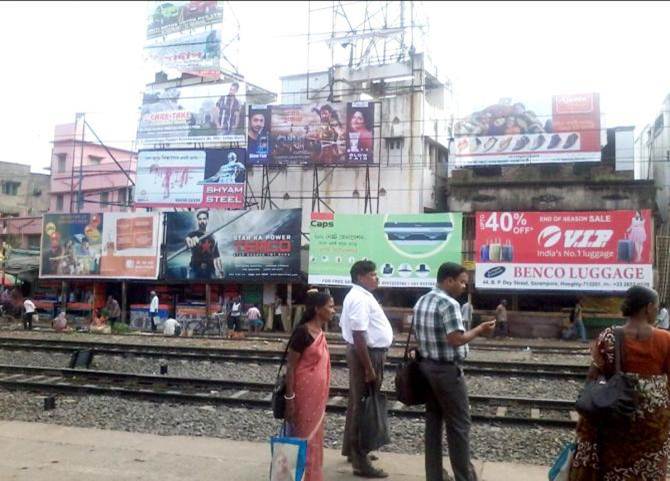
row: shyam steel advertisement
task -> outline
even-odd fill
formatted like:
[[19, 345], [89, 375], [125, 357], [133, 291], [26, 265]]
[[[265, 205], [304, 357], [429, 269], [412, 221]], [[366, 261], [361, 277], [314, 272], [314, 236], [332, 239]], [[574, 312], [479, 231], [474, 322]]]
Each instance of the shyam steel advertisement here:
[[301, 209], [280, 210], [251, 210], [241, 211], [201, 210], [190, 212], [166, 212], [166, 278], [176, 280], [227, 280], [235, 282], [264, 282], [296, 280], [300, 275]]
[[226, 142], [245, 142], [245, 121], [245, 85], [242, 81], [229, 83], [206, 83], [181, 87], [153, 88], [144, 93], [137, 136], [137, 143], [140, 148], [162, 147], [166, 144], [177, 145], [200, 143], [207, 144]]
[[370, 102], [351, 102], [346, 104], [333, 104], [329, 103], [293, 105], [252, 105], [249, 110], [247, 132], [247, 143], [249, 162], [253, 164], [299, 164], [336, 165], [340, 166], [370, 164], [374, 162], [374, 104]]
[[650, 210], [632, 211], [614, 211], [560, 212], [477, 212], [476, 217], [476, 287], [481, 289], [593, 291], [624, 291], [634, 285], [652, 286], [653, 279], [652, 264], [653, 239], [652, 234], [652, 219]]
[[45, 214], [43, 218], [43, 226], [40, 269], [40, 278], [105, 278], [156, 279], [159, 271], [160, 217], [158, 213], [80, 213], [78, 214]]
[[145, 207], [202, 207], [224, 209], [244, 209], [246, 178], [245, 149], [231, 148], [225, 149], [182, 150], [150, 150], [140, 151], [138, 158], [135, 205]]
[[360, 215], [348, 214], [312, 213], [310, 223], [309, 284], [339, 286], [351, 284], [350, 269], [354, 262], [365, 259], [375, 261], [381, 287], [431, 287], [435, 285], [437, 270], [442, 263], [448, 261], [461, 263], [462, 254], [462, 213]]
[[598, 93], [572, 95], [557, 95], [552, 98], [551, 104], [539, 105], [535, 111], [523, 103], [508, 98], [477, 111], [455, 123], [455, 167], [464, 167], [494, 165], [572, 162], [597, 162], [601, 161], [600, 130], [600, 110]]

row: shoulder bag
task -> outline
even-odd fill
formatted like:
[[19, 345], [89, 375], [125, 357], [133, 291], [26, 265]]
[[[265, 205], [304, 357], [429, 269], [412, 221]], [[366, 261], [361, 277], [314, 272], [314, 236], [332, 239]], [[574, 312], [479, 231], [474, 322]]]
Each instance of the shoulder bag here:
[[638, 405], [638, 394], [636, 390], [636, 380], [622, 372], [623, 342], [623, 331], [621, 327], [614, 328], [615, 372], [608, 380], [603, 375], [595, 380], [587, 381], [576, 402], [576, 408], [579, 413], [597, 422], [624, 420], [631, 420]]
[[406, 344], [403, 360], [397, 367], [395, 381], [395, 390], [397, 399], [404, 404], [408, 406], [426, 404], [426, 395], [428, 388], [427, 382], [421, 372], [419, 367], [420, 355], [418, 349], [415, 348], [409, 349], [410, 341], [414, 324], [414, 316], [413, 316]]
[[282, 374], [281, 372], [286, 360], [287, 354], [293, 335], [289, 339], [281, 360], [272, 394], [271, 402], [274, 419], [284, 419], [286, 406], [286, 401], [284, 397], [286, 392], [286, 383], [285, 374]]

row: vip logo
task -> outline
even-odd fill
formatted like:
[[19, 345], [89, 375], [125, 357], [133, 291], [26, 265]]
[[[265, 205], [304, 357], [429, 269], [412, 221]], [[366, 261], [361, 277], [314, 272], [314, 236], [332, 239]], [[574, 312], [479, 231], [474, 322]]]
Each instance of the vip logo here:
[[539, 233], [537, 241], [540, 246], [544, 248], [549, 248], [557, 245], [562, 237], [563, 241], [563, 247], [568, 248], [601, 248], [605, 247], [613, 235], [613, 230], [591, 229], [573, 229], [566, 230], [564, 235], [559, 227], [555, 226], [548, 226]]

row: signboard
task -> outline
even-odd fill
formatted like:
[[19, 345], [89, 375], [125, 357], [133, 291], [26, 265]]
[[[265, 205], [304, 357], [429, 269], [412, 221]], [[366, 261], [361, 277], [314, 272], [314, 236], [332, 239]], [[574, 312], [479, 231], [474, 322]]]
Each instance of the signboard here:
[[158, 275], [159, 265], [158, 256], [160, 241], [160, 219], [158, 213], [111, 213], [99, 214], [81, 213], [77, 214], [44, 214], [40, 268], [40, 278], [102, 278], [155, 279]]
[[369, 102], [351, 102], [346, 104], [322, 104], [251, 106], [248, 118], [247, 142], [250, 162], [256, 164], [278, 164], [357, 165], [374, 163], [374, 137], [373, 133], [374, 111], [374, 104]]
[[529, 109], [522, 103], [506, 99], [480, 110], [457, 122], [454, 127], [455, 137], [455, 167], [467, 167], [493, 165], [527, 164], [567, 162], [597, 162], [601, 161], [599, 95], [594, 93], [576, 95], [559, 95], [553, 97], [551, 106], [540, 106], [543, 112], [552, 112], [550, 117]]
[[556, 212], [477, 212], [476, 217], [476, 287], [481, 289], [593, 291], [624, 291], [634, 285], [652, 286], [652, 218], [649, 210], [636, 211]]
[[156, 65], [151, 71], [174, 69], [180, 72], [205, 77], [218, 79], [220, 75], [221, 35], [219, 30], [209, 30], [200, 32], [174, 36], [167, 38], [161, 37], [149, 42], [144, 49], [146, 60]]
[[301, 209], [282, 210], [253, 210], [230, 212], [218, 210], [190, 212], [166, 212], [166, 278], [176, 280], [204, 280], [217, 279], [235, 282], [267, 282], [297, 279], [300, 272]]
[[244, 209], [246, 179], [245, 150], [238, 148], [224, 149], [182, 150], [150, 150], [140, 151], [138, 158], [135, 205], [145, 207], [203, 207], [223, 209]]
[[431, 287], [435, 285], [437, 270], [442, 263], [449, 261], [461, 263], [462, 254], [462, 213], [378, 215], [357, 215], [322, 213], [312, 213], [310, 227], [309, 272], [309, 283], [317, 285], [351, 285], [350, 269], [354, 262], [367, 258], [376, 263], [381, 287]]
[[245, 142], [245, 83], [206, 83], [181, 87], [155, 88], [148, 90], [144, 95], [137, 138], [139, 148], [148, 148], [165, 144], [178, 145], [199, 143], [208, 144], [227, 142]]
[[174, 1], [168, 2], [152, 1], [148, 2], [147, 19], [147, 38], [150, 39], [176, 33], [188, 31], [200, 27], [205, 27], [222, 22], [223, 16], [223, 7], [221, 3], [216, 1]]

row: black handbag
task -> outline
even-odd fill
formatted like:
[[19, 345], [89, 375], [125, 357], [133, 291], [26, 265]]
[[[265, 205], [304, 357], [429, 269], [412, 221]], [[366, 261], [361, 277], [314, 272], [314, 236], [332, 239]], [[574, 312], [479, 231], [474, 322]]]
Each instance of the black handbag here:
[[602, 376], [595, 380], [587, 381], [576, 402], [576, 408], [579, 413], [596, 422], [600, 422], [630, 420], [634, 415], [638, 402], [638, 394], [636, 390], [637, 381], [622, 372], [623, 342], [623, 331], [621, 327], [614, 328], [615, 373], [608, 379]]
[[362, 400], [361, 412], [359, 426], [359, 441], [361, 449], [367, 452], [376, 450], [385, 445], [390, 443], [388, 431], [387, 415], [386, 396], [377, 391], [372, 384], [368, 384], [368, 388], [366, 393]]
[[427, 400], [428, 384], [419, 367], [420, 357], [419, 351], [415, 348], [409, 349], [410, 341], [414, 324], [414, 318], [413, 316], [406, 344], [404, 356], [402, 362], [397, 366], [395, 380], [395, 390], [397, 399], [405, 405], [410, 406], [425, 404]]
[[272, 394], [271, 402], [274, 419], [284, 419], [285, 417], [286, 402], [285, 398], [286, 388], [286, 379], [284, 374], [280, 374], [285, 363], [292, 336], [288, 340], [287, 345], [281, 360]]

